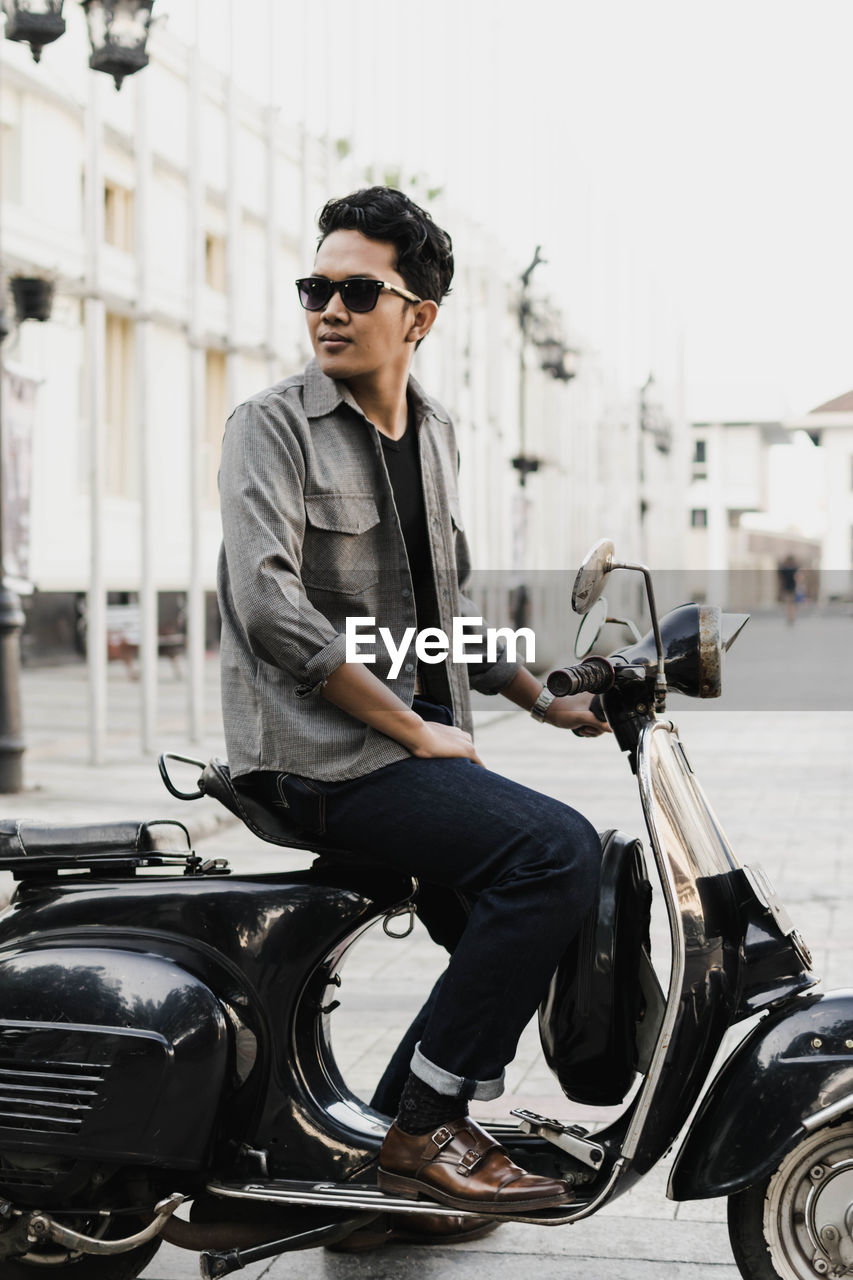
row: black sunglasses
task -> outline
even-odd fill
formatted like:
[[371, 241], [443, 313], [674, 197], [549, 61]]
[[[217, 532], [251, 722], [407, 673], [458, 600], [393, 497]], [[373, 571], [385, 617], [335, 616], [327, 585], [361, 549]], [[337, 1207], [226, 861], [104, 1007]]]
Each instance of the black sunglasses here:
[[367, 277], [353, 277], [340, 281], [334, 281], [322, 276], [313, 276], [295, 280], [301, 305], [307, 311], [320, 311], [327, 306], [335, 292], [339, 292], [343, 304], [350, 312], [365, 313], [374, 309], [382, 292], [387, 291], [395, 294], [412, 303], [419, 303], [423, 301], [412, 293], [386, 282]]

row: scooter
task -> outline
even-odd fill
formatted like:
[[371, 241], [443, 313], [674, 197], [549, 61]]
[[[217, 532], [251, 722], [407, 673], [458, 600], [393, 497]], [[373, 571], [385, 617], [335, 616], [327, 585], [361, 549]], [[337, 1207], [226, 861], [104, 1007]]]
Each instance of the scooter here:
[[[348, 951], [377, 920], [391, 933], [418, 907], [418, 884], [330, 851], [307, 871], [235, 876], [221, 859], [204, 860], [192, 850], [184, 825], [170, 821], [60, 829], [0, 823], [0, 862], [20, 883], [0, 922], [0, 1280], [32, 1280], [42, 1266], [66, 1267], [74, 1280], [131, 1280], [143, 1271], [163, 1239], [199, 1253], [202, 1277], [221, 1277], [276, 1254], [335, 1242], [383, 1213], [456, 1214], [430, 1202], [385, 1195], [376, 1186], [377, 1154], [389, 1121], [350, 1091], [333, 1058], [331, 1036]], [[698, 698], [719, 695], [722, 655], [747, 619], [689, 603], [659, 619], [648, 569], [618, 562], [606, 539], [589, 553], [576, 579], [572, 605], [584, 616], [576, 650], [582, 661], [548, 677], [554, 693], [594, 692], [638, 782], [672, 947], [667, 969], [652, 966], [649, 926], [652, 892], [641, 842], [613, 830], [603, 835], [600, 897], [559, 966], [539, 1013], [542, 1049], [566, 1096], [591, 1108], [622, 1106], [617, 1120], [590, 1129], [523, 1110], [490, 1131], [526, 1169], [565, 1178], [574, 1193], [570, 1204], [519, 1219], [554, 1226], [580, 1222], [636, 1184], [680, 1137], [667, 1194], [678, 1200], [727, 1196], [732, 1249], [744, 1280], [800, 1280], [853, 1275], [853, 992], [817, 993], [809, 953], [759, 867], [740, 866], [703, 794], [665, 705], [670, 689]], [[160, 766], [169, 791], [188, 800], [204, 793], [221, 801], [258, 835], [279, 845], [311, 849], [311, 839], [240, 789], [222, 762], [188, 762], [201, 776], [191, 791], [171, 777], [182, 757], [167, 753]], [[606, 614], [603, 585], [617, 568], [643, 574], [653, 629], [609, 658], [589, 655]], [[718, 1070], [713, 1065], [729, 1028], [742, 1021], [746, 1033]]]

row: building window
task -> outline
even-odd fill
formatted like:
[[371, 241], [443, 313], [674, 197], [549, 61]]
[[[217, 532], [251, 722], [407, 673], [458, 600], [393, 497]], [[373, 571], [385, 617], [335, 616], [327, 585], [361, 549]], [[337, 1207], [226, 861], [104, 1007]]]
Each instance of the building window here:
[[692, 528], [701, 529], [707, 528], [707, 509], [701, 508], [693, 508], [690, 513], [690, 525]]
[[692, 479], [697, 480], [707, 478], [707, 442], [703, 439], [696, 439], [694, 442], [694, 449], [692, 461]]
[[207, 506], [218, 506], [218, 473], [222, 440], [227, 413], [227, 360], [224, 352], [210, 348], [205, 355], [205, 440], [204, 444], [205, 498]]
[[138, 438], [134, 391], [135, 369], [134, 332], [132, 321], [108, 312], [106, 320], [105, 352], [106, 493], [114, 497], [133, 498], [138, 496]]
[[134, 247], [133, 194], [131, 190], [111, 181], [106, 181], [104, 189], [104, 234], [106, 242], [126, 252], [132, 252]]
[[207, 233], [205, 237], [205, 281], [210, 288], [218, 292], [226, 292], [226, 246], [224, 237], [213, 233]]

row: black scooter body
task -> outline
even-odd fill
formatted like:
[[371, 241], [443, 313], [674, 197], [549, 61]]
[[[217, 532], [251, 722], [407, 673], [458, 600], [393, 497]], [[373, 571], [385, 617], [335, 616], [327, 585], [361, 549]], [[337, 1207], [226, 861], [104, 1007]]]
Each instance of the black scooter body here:
[[[272, 1177], [348, 1180], [374, 1158], [385, 1129], [355, 1098], [346, 1108], [315, 1039], [332, 972], [326, 962], [335, 947], [411, 894], [411, 882], [356, 867], [347, 875], [312, 869], [274, 876], [129, 876], [108, 881], [85, 876], [24, 882], [0, 924], [0, 1192], [17, 1201], [52, 1203], [68, 1198], [69, 1164], [135, 1165], [233, 1176], [246, 1170], [246, 1151], [268, 1152], [264, 1173]], [[53, 1195], [37, 1153], [58, 1166]]]

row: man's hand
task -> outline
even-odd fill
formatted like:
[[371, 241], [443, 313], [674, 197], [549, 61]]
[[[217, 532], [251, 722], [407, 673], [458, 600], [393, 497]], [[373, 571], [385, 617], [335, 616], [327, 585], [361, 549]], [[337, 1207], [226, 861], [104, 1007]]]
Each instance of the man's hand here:
[[424, 721], [413, 735], [403, 743], [413, 755], [422, 758], [466, 758], [482, 766], [482, 762], [476, 752], [471, 735], [457, 727], [437, 722]]
[[[596, 717], [589, 709], [593, 694], [583, 693], [556, 699], [551, 703], [545, 716], [545, 723], [575, 731], [579, 736], [594, 737], [611, 732], [609, 725]], [[522, 709], [529, 711], [542, 691], [542, 684], [523, 666], [510, 683], [500, 693]]]
[[579, 736], [593, 737], [612, 732], [608, 724], [598, 719], [589, 708], [593, 696], [587, 692], [554, 699], [549, 707], [545, 717], [545, 722], [559, 727], [574, 730]]
[[469, 734], [458, 728], [438, 722], [426, 721], [399, 699], [394, 692], [363, 665], [345, 662], [328, 677], [323, 688], [323, 696], [346, 712], [397, 741], [414, 755], [423, 758], [467, 758], [482, 766]]

